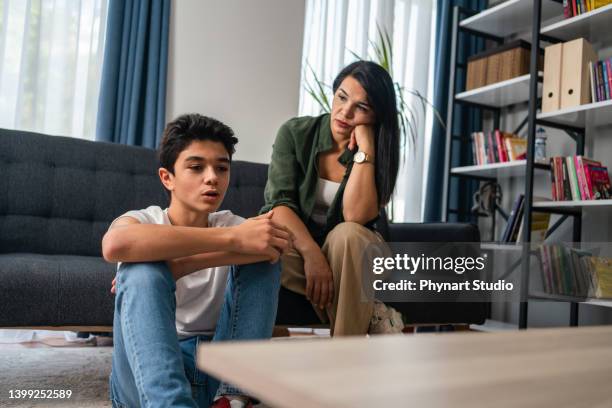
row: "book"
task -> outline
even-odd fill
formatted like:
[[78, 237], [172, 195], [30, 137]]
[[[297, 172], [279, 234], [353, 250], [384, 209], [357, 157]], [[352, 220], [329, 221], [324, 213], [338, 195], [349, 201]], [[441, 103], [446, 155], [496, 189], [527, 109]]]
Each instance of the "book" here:
[[499, 130], [495, 130], [494, 132], [497, 150], [498, 152], [499, 161], [502, 162], [507, 162], [508, 158], [504, 148], [503, 138], [502, 134]]
[[591, 101], [593, 102], [597, 102], [598, 100], [595, 84], [595, 79], [593, 73], [593, 64], [590, 60], [588, 64], [589, 68], [589, 74], [591, 89]]
[[524, 198], [523, 198], [520, 203], [519, 207], [516, 214], [515, 220], [513, 224], [512, 229], [510, 233], [509, 242], [517, 242], [518, 234], [521, 224], [523, 223], [522, 220], [524, 209]]
[[517, 137], [506, 137], [505, 142], [506, 146], [510, 160], [511, 161], [525, 159], [527, 150], [527, 143], [526, 139]]
[[580, 199], [583, 200], [587, 199], [586, 186], [586, 181], [584, 173], [582, 160], [582, 156], [574, 156], [574, 159], [578, 184], [580, 192]]
[[578, 183], [575, 165], [573, 156], [569, 156], [565, 158], [567, 165], [571, 190], [571, 196], [572, 200], [581, 200], [581, 196], [579, 188]]
[[600, 298], [612, 298], [612, 259], [603, 257], [589, 257], [590, 269], [592, 273], [594, 286], [593, 291], [593, 297]]
[[611, 98], [610, 93], [608, 77], [607, 68], [605, 61], [600, 61], [602, 73], [602, 80], [603, 82], [602, 87], [604, 91], [605, 99], [605, 100], [609, 100]]
[[491, 142], [491, 146], [493, 146], [493, 156], [495, 163], [501, 163], [501, 158], [499, 154], [499, 149], [497, 145], [497, 139], [495, 136], [495, 131], [491, 132], [489, 132], [489, 141]]
[[610, 184], [610, 180], [608, 172], [607, 167], [603, 166], [595, 166], [587, 165], [592, 185], [590, 192], [592, 199], [608, 199], [612, 198], [612, 189]]
[[501, 242], [510, 242], [510, 235], [516, 221], [517, 214], [520, 207], [524, 198], [524, 194], [520, 194], [516, 199], [513, 205], [512, 209], [510, 213], [504, 230], [502, 235]]
[[593, 0], [593, 9], [596, 9], [607, 5], [612, 4], [612, 0]]
[[612, 58], [610, 58], [605, 61], [605, 62], [608, 80], [608, 83], [607, 83], [611, 98], [612, 98]]
[[[549, 213], [536, 212], [532, 212], [531, 219], [531, 227], [530, 242], [535, 243], [539, 243], [544, 241], [548, 230], [551, 214]], [[519, 219], [519, 228], [516, 242], [519, 243], [523, 242], [523, 233], [524, 223], [522, 219], [524, 215], [523, 213], [520, 221]], [[546, 199], [540, 198], [535, 198], [534, 196], [534, 201], [542, 201]]]
[[569, 0], [563, 0], [564, 17], [567, 18], [569, 18], [573, 16], [572, 11], [571, 13], [570, 7]]
[[555, 184], [556, 194], [557, 200], [561, 201], [565, 200], [564, 194], [563, 183], [563, 175], [561, 163], [561, 157], [554, 157], [554, 163], [553, 170], [555, 173]]
[[603, 71], [601, 65], [601, 61], [599, 61], [595, 64], [597, 67], [597, 81], [599, 85], [599, 100], [601, 101], [605, 101], [606, 99], [606, 92], [603, 85]]
[[589, 170], [589, 166], [592, 167], [599, 167], [602, 165], [600, 162], [596, 161], [583, 157], [582, 160], [583, 170], [585, 178], [585, 192], [586, 194], [585, 199], [589, 200], [590, 199], [594, 199], [593, 193], [593, 187], [592, 183], [591, 174]]
[[550, 158], [549, 159], [550, 170], [549, 172], [551, 181], [552, 193], [551, 193], [553, 202], [558, 200], [556, 187], [556, 183], [554, 167], [554, 158], [552, 157]]
[[566, 161], [562, 156], [561, 159], [561, 166], [563, 177], [563, 194], [564, 200], [568, 200], [570, 201], [572, 200], [572, 196], [569, 178], [569, 174]]

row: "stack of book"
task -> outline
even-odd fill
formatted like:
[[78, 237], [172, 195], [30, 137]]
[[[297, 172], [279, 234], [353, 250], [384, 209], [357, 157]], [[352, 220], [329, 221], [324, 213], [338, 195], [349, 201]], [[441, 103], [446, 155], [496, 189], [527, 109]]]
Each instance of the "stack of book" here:
[[[501, 242], [506, 243], [519, 243], [523, 241], [523, 235], [524, 197], [521, 193], [514, 203], [505, 228], [502, 234]], [[550, 218], [550, 213], [532, 212], [530, 242], [540, 242], [544, 241], [549, 226]], [[534, 200], [547, 200], [544, 198], [538, 197], [534, 197]]]
[[503, 132], [499, 130], [495, 130], [491, 132], [476, 132], [471, 134], [474, 164], [479, 165], [504, 162], [525, 159], [526, 155], [527, 145], [526, 139], [517, 136], [513, 134]]
[[612, 259], [603, 257], [593, 257], [590, 253], [559, 245], [541, 245], [539, 249], [539, 257], [542, 275], [543, 288], [546, 293], [589, 298], [612, 298]]
[[612, 0], [563, 0], [564, 10], [564, 14], [565, 18], [569, 18], [585, 13], [589, 12], [597, 8], [602, 7], [609, 4], [612, 4]]
[[612, 58], [595, 62], [589, 62], [589, 68], [591, 89], [592, 101], [594, 102], [598, 102], [612, 99]]
[[612, 198], [612, 188], [610, 182], [609, 174], [606, 166], [602, 166], [601, 162], [592, 160], [582, 156], [571, 156], [567, 157], [550, 157], [550, 175], [552, 187], [552, 199], [556, 201], [577, 200], [587, 200], [608, 199]]

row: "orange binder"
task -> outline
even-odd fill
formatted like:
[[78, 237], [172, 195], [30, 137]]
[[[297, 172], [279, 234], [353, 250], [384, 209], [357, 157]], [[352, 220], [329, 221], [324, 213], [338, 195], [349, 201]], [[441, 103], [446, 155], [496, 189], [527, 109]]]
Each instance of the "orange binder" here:
[[561, 106], [561, 97], [560, 99], [562, 72], [562, 62], [563, 44], [559, 43], [545, 48], [545, 59], [543, 85], [542, 98], [542, 112], [550, 112], [559, 110]]
[[561, 97], [560, 108], [563, 109], [589, 103], [591, 102], [591, 90], [588, 66], [590, 62], [597, 62], [597, 55], [589, 42], [581, 38], [563, 44], [562, 54], [561, 81]]

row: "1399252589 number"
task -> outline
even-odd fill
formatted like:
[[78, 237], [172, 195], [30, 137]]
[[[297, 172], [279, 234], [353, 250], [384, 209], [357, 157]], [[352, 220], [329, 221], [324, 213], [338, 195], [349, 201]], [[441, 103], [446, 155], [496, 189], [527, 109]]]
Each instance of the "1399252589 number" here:
[[10, 389], [9, 392], [9, 398], [12, 399], [67, 399], [71, 398], [72, 394], [72, 390], [66, 389], [23, 389]]

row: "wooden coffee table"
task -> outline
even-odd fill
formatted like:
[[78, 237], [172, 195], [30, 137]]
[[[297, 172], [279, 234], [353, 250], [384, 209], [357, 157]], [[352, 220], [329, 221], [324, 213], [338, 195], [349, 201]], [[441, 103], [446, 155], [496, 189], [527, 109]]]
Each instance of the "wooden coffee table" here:
[[402, 407], [612, 407], [612, 394], [609, 390], [612, 379], [612, 326], [592, 327], [552, 329], [533, 329], [519, 332], [430, 334], [326, 339], [204, 344], [200, 346], [198, 357], [199, 368], [240, 387], [272, 407], [373, 407], [377, 408]]

